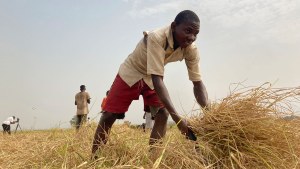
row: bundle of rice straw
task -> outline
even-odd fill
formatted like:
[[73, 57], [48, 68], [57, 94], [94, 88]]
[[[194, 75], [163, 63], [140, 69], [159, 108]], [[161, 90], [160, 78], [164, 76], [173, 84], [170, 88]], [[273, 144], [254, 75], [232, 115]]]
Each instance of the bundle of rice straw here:
[[299, 102], [300, 88], [274, 88], [269, 84], [265, 84], [255, 88], [245, 88], [241, 90], [236, 90], [231, 94], [220, 102], [212, 104], [210, 110], [203, 112], [203, 116], [194, 117], [190, 119], [192, 129], [198, 138], [198, 151], [205, 161], [203, 163], [208, 168], [260, 168], [272, 168], [285, 169], [300, 168], [300, 120], [296, 118], [293, 120], [288, 120], [283, 117], [294, 114], [292, 103]]

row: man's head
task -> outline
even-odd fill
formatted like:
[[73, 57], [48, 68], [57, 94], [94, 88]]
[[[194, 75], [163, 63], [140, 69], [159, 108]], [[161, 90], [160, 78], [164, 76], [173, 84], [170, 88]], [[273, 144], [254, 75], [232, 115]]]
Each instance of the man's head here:
[[172, 22], [171, 27], [173, 35], [174, 41], [174, 48], [181, 47], [181, 48], [185, 48], [190, 45], [195, 41], [200, 29], [200, 20], [196, 14], [192, 11], [188, 10], [183, 10], [185, 11], [182, 11], [176, 16], [174, 21]]
[[80, 88], [81, 91], [85, 91], [86, 89], [85, 85], [81, 85]]

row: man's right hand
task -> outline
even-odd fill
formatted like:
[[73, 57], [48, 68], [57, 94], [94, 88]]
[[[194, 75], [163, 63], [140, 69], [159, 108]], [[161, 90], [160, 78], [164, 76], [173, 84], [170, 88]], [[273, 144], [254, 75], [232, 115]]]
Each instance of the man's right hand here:
[[190, 129], [188, 121], [185, 119], [181, 119], [181, 120], [177, 125], [182, 134], [186, 136], [187, 139], [195, 141], [197, 140], [197, 138], [192, 130]]
[[188, 125], [186, 119], [183, 119], [183, 118], [178, 121], [180, 122], [177, 122], [177, 126], [179, 130], [180, 130], [183, 135], [186, 135], [188, 132]]
[[181, 117], [178, 113], [174, 112], [169, 112], [171, 117], [176, 124], [178, 128], [184, 136], [185, 135], [188, 133], [188, 125], [187, 120]]

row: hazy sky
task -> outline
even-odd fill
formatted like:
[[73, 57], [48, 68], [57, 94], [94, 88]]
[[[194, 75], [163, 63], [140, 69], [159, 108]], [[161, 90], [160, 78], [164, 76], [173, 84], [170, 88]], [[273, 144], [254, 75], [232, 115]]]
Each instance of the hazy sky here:
[[[69, 121], [76, 112], [74, 98], [81, 84], [85, 84], [92, 98], [90, 117], [98, 122], [101, 101], [117, 73], [119, 66], [135, 47], [137, 43], [142, 37], [142, 31], [150, 30], [170, 24], [174, 19], [177, 13], [185, 9], [193, 10], [199, 15], [201, 22], [200, 33], [196, 42], [200, 49], [201, 59], [200, 65], [203, 79], [206, 86], [211, 100], [215, 100], [225, 97], [229, 92], [230, 84], [244, 81], [245, 86], [258, 86], [265, 82], [272, 82], [277, 87], [290, 87], [299, 86], [300, 82], [300, 0], [179, 0], [169, 1], [165, 0], [157, 1], [125, 0], [103, 1], [55, 0], [0, 0], [0, 86], [2, 90], [0, 100], [0, 120], [4, 120], [11, 115], [15, 115], [21, 119], [20, 125], [24, 128], [31, 129], [40, 129], [56, 127], [69, 127]], [[186, 67], [184, 62], [177, 62], [166, 65], [165, 82], [175, 105], [180, 114], [189, 114], [193, 108], [195, 101], [192, 91], [192, 84], [188, 79]], [[141, 97], [140, 100], [133, 102], [125, 119], [137, 124], [143, 122], [143, 102]]]

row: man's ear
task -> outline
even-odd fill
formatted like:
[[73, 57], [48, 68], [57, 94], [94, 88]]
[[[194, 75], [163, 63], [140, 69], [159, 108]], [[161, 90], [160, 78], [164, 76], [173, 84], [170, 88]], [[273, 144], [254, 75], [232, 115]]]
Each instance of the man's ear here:
[[171, 23], [171, 28], [172, 32], [174, 32], [176, 27], [176, 22], [175, 21]]

